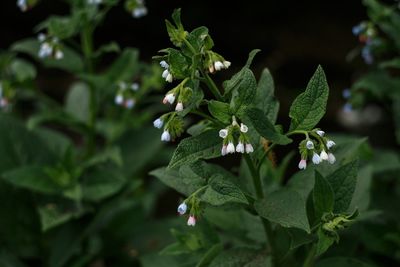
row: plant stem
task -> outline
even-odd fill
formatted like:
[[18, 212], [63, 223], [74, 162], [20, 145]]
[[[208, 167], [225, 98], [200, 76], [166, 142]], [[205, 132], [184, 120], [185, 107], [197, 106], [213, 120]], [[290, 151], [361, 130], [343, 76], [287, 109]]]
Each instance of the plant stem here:
[[[86, 150], [87, 156], [92, 155], [95, 149], [96, 143], [96, 124], [97, 104], [96, 93], [95, 89], [93, 85], [89, 84], [89, 112], [90, 112], [87, 124], [88, 124], [90, 130], [87, 139], [87, 152]], [[84, 57], [85, 65], [85, 70], [88, 74], [93, 73], [93, 60], [92, 56], [93, 52], [93, 30], [91, 26], [89, 21], [86, 20], [81, 35], [81, 44]]]
[[273, 149], [276, 144], [275, 143], [273, 144], [267, 148], [267, 149], [264, 153], [259, 162], [257, 168], [258, 172], [259, 172], [262, 165], [262, 163], [267, 156], [268, 156], [269, 152]]
[[[257, 169], [250, 156], [246, 154], [244, 154], [244, 158], [249, 169], [253, 180], [253, 184], [256, 192], [257, 198], [257, 199], [261, 199], [264, 198], [264, 193], [262, 187], [261, 178], [258, 170]], [[272, 228], [270, 222], [264, 218], [260, 217], [264, 228], [265, 233], [266, 231], [267, 247], [268, 251], [271, 253], [272, 261], [274, 267], [278, 267], [279, 266], [279, 262], [276, 256], [275, 247], [275, 240], [274, 240]]]
[[312, 267], [314, 266], [314, 262], [316, 253], [316, 246], [317, 245], [313, 244], [303, 264], [303, 267]]
[[212, 93], [218, 101], [222, 101], [223, 99], [223, 98], [218, 88], [214, 82], [208, 74], [203, 71], [201, 71], [202, 74], [205, 78], [205, 82], [209, 88]]

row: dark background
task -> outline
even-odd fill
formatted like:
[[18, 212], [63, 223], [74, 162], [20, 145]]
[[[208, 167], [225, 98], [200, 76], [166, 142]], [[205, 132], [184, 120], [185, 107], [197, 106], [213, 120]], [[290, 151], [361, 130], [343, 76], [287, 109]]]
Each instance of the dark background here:
[[[123, 47], [128, 46], [138, 47], [141, 52], [141, 60], [148, 61], [161, 49], [170, 46], [163, 19], [170, 17], [174, 8], [181, 7], [183, 24], [190, 31], [196, 27], [204, 25], [208, 27], [215, 43], [215, 51], [221, 54], [232, 63], [231, 68], [214, 76], [218, 83], [229, 77], [244, 64], [250, 51], [255, 48], [261, 49], [252, 66], [257, 77], [263, 68], [268, 66], [276, 81], [276, 94], [281, 102], [281, 107], [279, 122], [287, 126], [288, 121], [288, 110], [293, 99], [306, 85], [319, 63], [323, 66], [331, 89], [327, 115], [319, 126], [330, 132], [348, 131], [370, 137], [378, 145], [391, 145], [384, 140], [394, 140], [390, 124], [390, 118], [373, 125], [366, 126], [361, 123], [347, 129], [341, 121], [339, 114], [345, 101], [342, 97], [342, 90], [350, 85], [366, 68], [359, 56], [351, 62], [345, 59], [349, 52], [358, 45], [357, 39], [352, 35], [351, 27], [367, 18], [365, 10], [360, 1], [323, 1], [317, 0], [301, 1], [210, 1], [152, 1], [148, 0], [146, 4], [149, 11], [148, 15], [140, 19], [133, 19], [121, 6], [113, 9], [102, 26], [96, 31], [94, 43], [98, 44], [115, 40]], [[14, 41], [24, 38], [34, 36], [33, 28], [50, 14], [68, 14], [68, 7], [61, 1], [44, 1], [27, 13], [20, 12], [13, 0], [9, 0], [1, 2], [0, 15], [1, 49], [7, 49]], [[376, 127], [387, 130], [374, 131]]]

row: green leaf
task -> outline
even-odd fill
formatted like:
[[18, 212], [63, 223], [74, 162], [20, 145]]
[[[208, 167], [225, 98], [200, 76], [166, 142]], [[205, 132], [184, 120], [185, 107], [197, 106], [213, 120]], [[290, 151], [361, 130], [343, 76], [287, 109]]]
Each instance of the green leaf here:
[[316, 263], [315, 267], [374, 267], [371, 265], [363, 262], [359, 260], [354, 258], [336, 257], [334, 258], [328, 258], [322, 259]]
[[232, 118], [232, 116], [230, 113], [230, 108], [229, 104], [223, 102], [212, 100], [208, 102], [208, 109], [212, 116], [214, 117], [225, 124], [229, 124]]
[[196, 136], [183, 139], [180, 143], [175, 151], [171, 160], [169, 164], [168, 168], [175, 168], [184, 164], [192, 163], [200, 159], [208, 159], [215, 158], [221, 155], [220, 151], [222, 143], [217, 130], [209, 130]]
[[195, 266], [197, 267], [207, 267], [213, 260], [223, 249], [223, 245], [220, 243], [213, 245], [205, 254], [202, 258], [200, 262]]
[[370, 203], [371, 186], [372, 182], [373, 174], [373, 170], [372, 166], [368, 165], [359, 170], [357, 180], [353, 197], [348, 210], [357, 210], [361, 212], [367, 211], [368, 208]]
[[223, 251], [211, 262], [210, 267], [232, 267], [255, 266], [253, 267], [269, 266], [267, 257], [259, 251], [248, 248], [235, 248]]
[[263, 111], [264, 113], [272, 124], [276, 122], [279, 109], [279, 103], [274, 95], [274, 82], [271, 73], [266, 67], [262, 72], [261, 76], [258, 83], [256, 96], [255, 99], [255, 106]]
[[326, 110], [326, 106], [328, 98], [329, 90], [325, 75], [323, 70], [321, 66], [319, 66], [311, 79], [308, 84], [306, 90], [295, 99], [290, 109], [289, 115], [292, 119], [290, 129], [290, 131], [299, 130], [309, 130], [313, 129], [324, 115]]
[[356, 160], [342, 166], [326, 178], [330, 184], [334, 193], [335, 197], [334, 206], [334, 212], [337, 213], [346, 212], [348, 209], [351, 202], [356, 185], [357, 181], [358, 161]]
[[393, 98], [392, 109], [393, 118], [395, 127], [395, 132], [397, 143], [398, 144], [400, 144], [400, 116], [397, 115], [400, 114], [400, 95], [397, 95], [397, 96]]
[[96, 165], [110, 161], [114, 163], [119, 166], [123, 166], [123, 160], [121, 154], [120, 148], [118, 147], [110, 147], [103, 151], [98, 153], [83, 163], [82, 165], [84, 168], [88, 168]]
[[288, 144], [292, 142], [292, 140], [286, 136], [279, 133], [264, 114], [262, 110], [255, 108], [250, 108], [246, 109], [245, 113], [251, 123], [255, 129], [261, 136], [274, 143], [283, 145]]
[[10, 171], [8, 171], [2, 174], [2, 178], [9, 183], [13, 184], [15, 186], [28, 189], [34, 191], [47, 194], [55, 194], [61, 192], [60, 188], [45, 172], [42, 167], [35, 166], [31, 166], [27, 165]]
[[214, 174], [209, 181], [209, 186], [201, 197], [202, 201], [206, 202], [212, 205], [217, 206], [223, 205], [229, 203], [233, 203], [248, 204], [248, 202], [242, 191], [233, 183], [225, 178], [220, 174]]
[[[20, 261], [16, 256], [12, 254], [7, 252], [6, 250], [2, 250], [1, 252], [0, 250], [0, 266], [5, 267], [28, 267]], [[15, 251], [14, 253], [16, 253]]]
[[89, 88], [87, 84], [80, 82], [76, 82], [78, 83], [73, 84], [69, 90], [67, 96], [66, 95], [65, 111], [73, 116], [80, 121], [87, 122], [89, 117], [89, 101], [90, 95]]
[[94, 171], [87, 174], [83, 177], [82, 188], [83, 194], [83, 198], [87, 200], [94, 201], [99, 201], [103, 199], [111, 196], [121, 190], [126, 183], [126, 180], [117, 170], [108, 168], [99, 168]]
[[29, 39], [25, 39], [17, 42], [12, 45], [11, 50], [18, 52], [25, 53], [31, 56], [36, 60], [42, 62], [45, 67], [53, 68], [57, 68], [63, 70], [70, 71], [68, 72], [78, 73], [82, 71], [84, 67], [83, 61], [79, 54], [73, 50], [66, 46], [63, 46], [64, 55], [63, 59], [57, 60], [50, 58], [42, 59], [38, 57], [39, 46], [39, 42], [36, 40], [31, 38]]
[[178, 113], [181, 116], [185, 116], [193, 110], [199, 107], [200, 104], [204, 98], [204, 95], [203, 90], [201, 90], [197, 85], [194, 89], [189, 102], [190, 104], [184, 108], [184, 110]]
[[60, 225], [63, 224], [72, 219], [80, 217], [84, 212], [83, 210], [72, 210], [70, 209], [64, 210], [57, 205], [50, 205], [50, 204], [46, 206], [38, 207], [38, 210], [41, 222], [41, 228], [43, 232]]
[[258, 53], [262, 50], [258, 49], [253, 49], [249, 54], [248, 59], [244, 67], [245, 68], [250, 68], [251, 63], [252, 65], [253, 60], [257, 53]]
[[[79, 29], [80, 17], [81, 16], [51, 16], [46, 20], [39, 24], [38, 29], [43, 29], [47, 27], [47, 31], [48, 31], [50, 35], [58, 37], [60, 39], [66, 39], [71, 37], [76, 34]], [[78, 15], [78, 13], [74, 14]]]
[[252, 104], [256, 94], [257, 86], [256, 80], [252, 71], [251, 70], [247, 68], [243, 70], [239, 80], [232, 92], [231, 107], [234, 109], [235, 113], [243, 106], [247, 106], [251, 104]]
[[110, 53], [119, 53], [121, 50], [120, 46], [115, 42], [111, 42], [107, 44], [105, 44], [103, 45], [94, 52], [93, 57], [99, 57], [103, 55], [103, 54]]
[[187, 196], [194, 192], [201, 187], [205, 185], [206, 181], [200, 177], [192, 176], [188, 179], [188, 178], [184, 179], [184, 178], [180, 176], [180, 171], [173, 169], [169, 169], [164, 167], [152, 171], [150, 174], [156, 177], [168, 186], [174, 189], [183, 195]]
[[36, 78], [37, 72], [35, 66], [33, 65], [29, 62], [25, 60], [21, 59], [16, 59], [14, 60], [13, 60], [10, 67], [16, 78], [18, 82], [23, 82], [27, 80], [32, 80]]
[[315, 171], [315, 182], [313, 192], [313, 199], [315, 214], [316, 218], [320, 219], [324, 213], [326, 213], [333, 212], [334, 204], [334, 194], [332, 189], [328, 181], [317, 171]]
[[114, 83], [121, 81], [130, 81], [134, 75], [138, 72], [139, 68], [139, 50], [132, 48], [126, 48], [112, 64], [110, 68], [106, 71], [105, 76], [109, 82]]
[[209, 36], [208, 34], [208, 30], [206, 27], [202, 26], [195, 29], [191, 32], [190, 33], [187, 37], [188, 42], [191, 44], [196, 51], [201, 51], [201, 48], [205, 45], [206, 41], [211, 41], [210, 43], [207, 43], [207, 49], [211, 49], [213, 45], [213, 43]]
[[255, 202], [255, 209], [258, 214], [262, 217], [279, 224], [284, 227], [293, 227], [298, 228], [304, 230], [309, 233], [310, 229], [309, 223], [307, 217], [305, 200], [301, 196], [300, 194], [293, 190], [289, 189], [281, 189], [281, 190], [273, 192], [264, 199]]
[[173, 76], [175, 78], [179, 79], [183, 79], [190, 75], [190, 73], [189, 68], [191, 64], [189, 60], [178, 50], [170, 48], [166, 51], [168, 51], [168, 58], [169, 70]]

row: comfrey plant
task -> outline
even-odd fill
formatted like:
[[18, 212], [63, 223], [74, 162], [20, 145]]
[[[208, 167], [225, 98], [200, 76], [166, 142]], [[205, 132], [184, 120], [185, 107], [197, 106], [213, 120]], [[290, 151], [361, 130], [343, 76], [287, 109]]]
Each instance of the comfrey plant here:
[[369, 20], [362, 22], [353, 28], [353, 32], [360, 40], [362, 46], [361, 50], [361, 54], [366, 63], [370, 65], [367, 72], [362, 74], [344, 95], [348, 102], [345, 106], [345, 110], [350, 111], [354, 109], [360, 108], [369, 102], [378, 102], [384, 106], [387, 110], [391, 110], [396, 131], [397, 143], [400, 143], [400, 122], [398, 114], [400, 109], [400, 79], [398, 73], [400, 66], [400, 14], [398, 2], [390, 6], [375, 0], [365, 0], [364, 4], [367, 8]]
[[[181, 23], [180, 11], [176, 10], [172, 16], [173, 22], [166, 21], [167, 31], [174, 48], [167, 48], [160, 51], [161, 55], [155, 57], [164, 70], [162, 77], [172, 85], [162, 101], [165, 105], [172, 105], [173, 110], [162, 115], [154, 121], [154, 126], [162, 130], [161, 140], [179, 142], [168, 166], [152, 171], [153, 175], [185, 196], [177, 208], [178, 214], [186, 217], [186, 222], [193, 230], [172, 230], [177, 242], [166, 248], [161, 255], [179, 255], [192, 252], [190, 259], [186, 259], [185, 264], [201, 266], [231, 266], [241, 266], [252, 263], [265, 264], [269, 262], [274, 266], [298, 266], [302, 260], [305, 266], [312, 266], [317, 258], [339, 239], [339, 230], [349, 225], [358, 214], [349, 208], [355, 186], [342, 184], [345, 180], [355, 181], [357, 173], [357, 161], [335, 163], [335, 142], [322, 130], [316, 127], [325, 112], [328, 95], [328, 87], [323, 69], [319, 66], [304, 91], [294, 100], [289, 113], [291, 123], [288, 131], [276, 124], [279, 102], [275, 99], [273, 80], [268, 69], [264, 69], [258, 82], [250, 68], [253, 58], [259, 50], [252, 51], [245, 66], [220, 87], [211, 78], [232, 64], [214, 50], [214, 43], [206, 27], [200, 27], [188, 32]], [[282, 168], [276, 165], [274, 149], [278, 146], [287, 146], [295, 141], [299, 141], [299, 175], [290, 187], [284, 184], [282, 173], [290, 158], [286, 156]], [[190, 137], [178, 139], [185, 131], [185, 120], [191, 114], [201, 119], [186, 130]], [[220, 158], [221, 167], [207, 160]], [[300, 190], [303, 183], [309, 185], [307, 190]], [[219, 238], [215, 229], [219, 229], [224, 238]], [[323, 167], [316, 170], [317, 164]]]

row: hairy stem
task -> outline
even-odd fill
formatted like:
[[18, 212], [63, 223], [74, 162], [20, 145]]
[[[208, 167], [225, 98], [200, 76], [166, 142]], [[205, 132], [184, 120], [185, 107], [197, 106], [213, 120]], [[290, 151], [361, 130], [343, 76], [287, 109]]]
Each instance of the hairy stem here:
[[303, 264], [303, 267], [313, 267], [314, 265], [315, 258], [316, 252], [316, 246], [317, 245], [313, 244], [307, 255], [307, 256]]
[[[256, 192], [257, 198], [260, 199], [264, 198], [264, 193], [262, 187], [261, 178], [259, 172], [256, 167], [253, 161], [249, 155], [245, 154], [244, 158], [249, 169], [253, 180], [253, 184]], [[270, 253], [271, 253], [272, 261], [274, 267], [278, 267], [279, 266], [279, 262], [276, 256], [275, 247], [275, 242], [271, 225], [269, 221], [264, 218], [260, 217], [266, 234], [267, 244], [267, 248]]]

